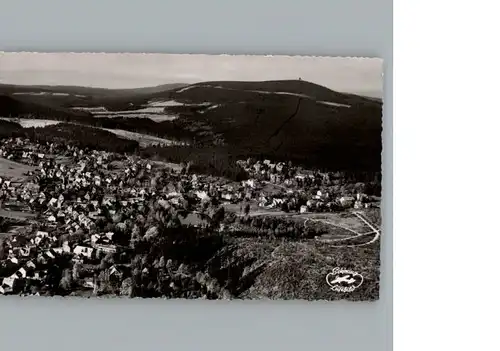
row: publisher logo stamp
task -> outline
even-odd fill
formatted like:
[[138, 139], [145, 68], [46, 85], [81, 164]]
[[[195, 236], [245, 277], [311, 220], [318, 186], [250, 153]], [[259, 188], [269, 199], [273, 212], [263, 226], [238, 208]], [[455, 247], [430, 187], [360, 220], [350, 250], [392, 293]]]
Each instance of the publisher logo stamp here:
[[361, 286], [363, 282], [363, 276], [357, 272], [350, 270], [337, 267], [332, 269], [332, 271], [326, 275], [326, 281], [332, 290], [336, 292], [341, 292], [343, 293], [352, 292]]

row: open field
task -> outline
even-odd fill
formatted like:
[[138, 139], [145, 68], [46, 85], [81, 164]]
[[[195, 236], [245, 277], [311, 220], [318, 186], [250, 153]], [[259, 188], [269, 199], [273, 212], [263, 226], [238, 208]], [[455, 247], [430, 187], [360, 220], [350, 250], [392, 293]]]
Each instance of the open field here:
[[22, 182], [27, 178], [26, 173], [35, 169], [34, 167], [23, 164], [16, 162], [0, 157], [0, 177], [4, 177], [10, 179], [14, 182]]
[[17, 123], [23, 128], [42, 128], [46, 126], [53, 125], [60, 123], [62, 122], [60, 121], [51, 120], [37, 119], [17, 119], [7, 118], [3, 117], [2, 120], [12, 121]]
[[169, 114], [165, 112], [165, 107], [158, 107], [152, 106], [150, 107], [146, 107], [134, 110], [114, 111], [109, 111], [104, 107], [86, 108], [80, 107], [76, 107], [72, 109], [79, 111], [86, 111], [92, 113], [93, 117], [98, 118], [115, 118], [119, 117], [132, 118], [147, 118], [157, 122], [170, 121], [179, 117], [174, 114]]
[[[380, 101], [356, 95], [337, 92], [313, 83], [299, 80], [283, 80], [278, 81], [244, 82], [238, 81], [202, 82], [194, 84], [144, 90], [134, 95], [133, 90], [123, 93], [95, 90], [95, 96], [90, 95], [91, 89], [79, 95], [87, 97], [76, 97], [68, 90], [55, 92], [70, 94], [70, 96], [38, 95], [11, 95], [20, 92], [37, 93], [36, 86], [24, 91], [14, 86], [0, 86], [0, 92], [4, 92], [5, 96], [0, 96], [0, 115], [58, 120], [92, 126], [116, 125], [116, 129], [145, 133], [169, 140], [202, 139], [205, 147], [212, 147], [214, 143], [227, 145], [225, 152], [238, 157], [258, 155], [273, 159], [288, 159], [296, 163], [302, 163], [308, 167], [337, 168], [353, 170], [380, 171], [382, 105]], [[48, 92], [49, 87], [45, 87], [39, 92]], [[137, 121], [126, 122], [129, 118]]]
[[[365, 232], [372, 231], [366, 224], [366, 223], [351, 213], [306, 213], [300, 214], [298, 213], [290, 214], [277, 209], [271, 209], [263, 207], [259, 207], [255, 201], [250, 202], [250, 210], [249, 217], [264, 216], [287, 217], [285, 218], [301, 221], [322, 222], [332, 226], [341, 227], [360, 235], [365, 228]], [[238, 214], [238, 215], [243, 216], [240, 212], [240, 204], [235, 204], [227, 203], [223, 206], [228, 210]]]
[[345, 229], [349, 231], [353, 232], [357, 234], [362, 234], [371, 231], [369, 227], [367, 227], [366, 223], [361, 220], [356, 216], [349, 212], [347, 213], [332, 213], [308, 214], [298, 215], [304, 218], [313, 221], [317, 221], [329, 224], [329, 225]]

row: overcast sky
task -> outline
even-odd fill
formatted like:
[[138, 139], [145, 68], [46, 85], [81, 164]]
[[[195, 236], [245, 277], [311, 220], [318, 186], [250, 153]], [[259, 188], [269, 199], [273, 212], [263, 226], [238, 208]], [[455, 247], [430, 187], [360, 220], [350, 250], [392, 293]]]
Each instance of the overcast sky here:
[[0, 83], [27, 85], [68, 85], [111, 88], [133, 88], [153, 86], [170, 83], [193, 83], [205, 81], [230, 80], [256, 81], [286, 79], [301, 79], [322, 85], [334, 90], [382, 98], [382, 59], [374, 59], [323, 57], [273, 56], [189, 55], [156, 54], [46, 53], [0, 53]]

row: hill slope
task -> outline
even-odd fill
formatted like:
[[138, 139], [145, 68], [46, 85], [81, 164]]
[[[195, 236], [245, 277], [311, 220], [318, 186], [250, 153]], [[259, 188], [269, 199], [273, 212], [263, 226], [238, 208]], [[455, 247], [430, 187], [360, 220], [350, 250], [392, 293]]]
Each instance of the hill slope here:
[[[191, 104], [209, 102], [213, 105], [193, 114], [191, 107], [184, 118], [196, 121], [210, 126], [215, 134], [222, 135], [224, 140], [234, 153], [245, 155], [251, 154], [280, 159], [287, 159], [328, 168], [380, 170], [381, 161], [382, 104], [374, 100], [354, 95], [338, 93], [312, 83], [301, 81], [279, 81], [275, 82], [213, 82], [196, 84], [171, 92], [169, 98]], [[177, 112], [183, 108], [174, 107]]]
[[141, 94], [152, 94], [180, 88], [181, 88], [187, 85], [183, 83], [174, 83], [170, 84], [165, 84], [152, 87], [121, 89], [94, 88], [92, 87], [66, 86], [57, 86], [35, 85], [31, 86], [6, 84], [0, 84], [0, 94], [10, 94], [8, 95], [17, 94], [21, 95], [32, 93], [61, 94], [65, 94], [59, 96], [71, 95], [94, 96], [92, 97], [103, 96], [127, 96]]

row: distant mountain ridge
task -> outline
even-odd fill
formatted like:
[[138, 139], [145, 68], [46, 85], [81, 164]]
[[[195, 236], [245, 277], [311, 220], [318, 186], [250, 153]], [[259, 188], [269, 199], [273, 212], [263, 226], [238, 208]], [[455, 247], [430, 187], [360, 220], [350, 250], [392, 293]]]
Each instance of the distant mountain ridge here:
[[[9, 117], [28, 116], [32, 118], [55, 119], [92, 125], [113, 124], [118, 128], [169, 138], [169, 133], [193, 135], [201, 146], [209, 147], [212, 138], [216, 137], [223, 141], [226, 152], [235, 157], [258, 156], [281, 159], [328, 168], [380, 170], [382, 146], [382, 102], [376, 99], [334, 91], [323, 86], [302, 80], [276, 80], [272, 81], [214, 81], [191, 84], [164, 85], [150, 88], [114, 90], [93, 88], [69, 87], [33, 87], [23, 86], [24, 92], [51, 92], [86, 91], [86, 97], [51, 95], [14, 95], [20, 91], [18, 86], [0, 85], [0, 116]], [[105, 107], [111, 111], [139, 109], [153, 100], [185, 103], [179, 106], [165, 106], [165, 112], [180, 116], [175, 121], [158, 123], [135, 118], [95, 118], [91, 113], [72, 110], [72, 106]]]

